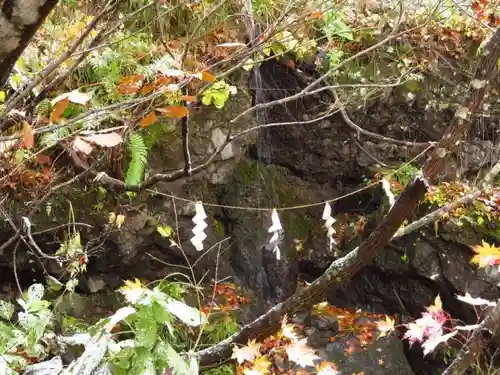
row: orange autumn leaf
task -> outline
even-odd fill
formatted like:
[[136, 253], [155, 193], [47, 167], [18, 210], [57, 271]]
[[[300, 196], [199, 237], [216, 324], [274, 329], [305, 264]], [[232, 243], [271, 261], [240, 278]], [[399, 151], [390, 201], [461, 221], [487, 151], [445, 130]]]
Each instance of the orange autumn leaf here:
[[56, 122], [62, 115], [68, 106], [70, 101], [69, 98], [64, 98], [56, 103], [53, 107], [53, 109], [50, 118], [51, 122]]
[[311, 12], [311, 14], [312, 18], [319, 19], [322, 17], [322, 11], [318, 9]]
[[216, 81], [216, 77], [212, 74], [206, 71], [205, 71], [201, 73], [202, 79], [209, 82], [214, 82]]
[[180, 99], [185, 101], [188, 102], [193, 102], [197, 100], [196, 96], [182, 95], [180, 98]]
[[138, 90], [139, 92], [139, 87], [137, 84], [133, 83], [122, 83], [124, 84], [120, 84], [117, 88], [118, 92], [122, 94], [132, 94], [137, 92]]
[[178, 40], [172, 40], [167, 43], [168, 47], [172, 50], [179, 50], [182, 46], [180, 41]]
[[26, 148], [30, 149], [34, 147], [34, 132], [31, 126], [30, 126], [28, 122], [24, 121], [23, 122], [23, 131], [22, 129], [23, 135], [23, 142]]
[[158, 119], [153, 110], [152, 112], [151, 112], [141, 120], [140, 125], [140, 126], [144, 128], [158, 121]]
[[182, 118], [187, 116], [189, 112], [188, 108], [184, 106], [173, 105], [168, 107], [156, 108], [155, 110], [161, 113], [163, 116], [171, 118]]
[[37, 159], [38, 163], [43, 164], [51, 165], [52, 164], [52, 160], [50, 156], [43, 154], [41, 154], [37, 156]]
[[140, 74], [135, 74], [137, 75], [133, 75], [120, 78], [119, 82], [120, 84], [129, 83], [136, 83], [145, 79], [144, 75]]
[[143, 86], [142, 90], [142, 94], [144, 95], [148, 94], [154, 90], [155, 88], [156, 87], [152, 84], [148, 84], [144, 86]]
[[470, 262], [473, 263], [478, 264], [479, 267], [485, 267], [489, 265], [493, 265], [500, 264], [500, 249], [494, 245], [490, 245], [483, 240], [482, 245], [473, 246], [473, 249], [476, 254], [477, 255], [473, 256]]

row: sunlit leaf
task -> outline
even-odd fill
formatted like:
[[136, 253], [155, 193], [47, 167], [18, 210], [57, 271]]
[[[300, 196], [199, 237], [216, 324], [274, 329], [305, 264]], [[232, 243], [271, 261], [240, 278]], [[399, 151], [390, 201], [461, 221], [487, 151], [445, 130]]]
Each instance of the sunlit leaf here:
[[148, 289], [143, 286], [139, 279], [136, 278], [134, 281], [126, 280], [125, 285], [120, 288], [119, 291], [125, 298], [129, 303], [135, 304], [147, 293]]
[[495, 245], [491, 245], [483, 241], [481, 245], [473, 246], [473, 249], [476, 254], [477, 255], [473, 256], [470, 262], [473, 263], [478, 264], [479, 267], [485, 267], [491, 265], [495, 265], [500, 264], [500, 248], [496, 247]]
[[115, 132], [111, 132], [109, 133], [95, 134], [87, 136], [80, 137], [85, 141], [96, 144], [103, 147], [113, 147], [123, 142], [121, 135]]
[[141, 120], [140, 124], [143, 128], [148, 126], [158, 121], [158, 119], [154, 111], [152, 111]]
[[206, 71], [202, 72], [201, 73], [202, 79], [209, 82], [214, 82], [216, 81], [216, 77], [212, 74]]
[[286, 352], [288, 356], [289, 360], [293, 361], [302, 367], [314, 366], [314, 361], [322, 358], [316, 355], [314, 349], [306, 345], [307, 339], [303, 339], [299, 341], [286, 348]]
[[24, 144], [27, 149], [30, 149], [34, 147], [34, 132], [32, 128], [27, 121], [23, 121], [23, 130], [22, 128], [23, 142]]
[[91, 154], [93, 150], [93, 146], [78, 136], [76, 136], [72, 144], [73, 148], [78, 151], [82, 152], [87, 155]]
[[125, 220], [125, 215], [121, 214], [117, 215], [115, 222], [116, 227], [119, 229], [120, 229], [123, 224]]
[[73, 90], [73, 91], [59, 95], [51, 101], [51, 105], [53, 106], [57, 103], [64, 99], [68, 99], [71, 102], [76, 104], [85, 105], [92, 99], [92, 93], [83, 93], [78, 90]]
[[220, 48], [227, 48], [242, 47], [246, 47], [246, 45], [245, 43], [237, 42], [230, 42], [228, 43], [224, 43], [216, 45], [215, 47]]
[[139, 91], [140, 88], [139, 85], [138, 85], [134, 83], [123, 83], [125, 84], [120, 84], [117, 88], [118, 92], [122, 94], [133, 94]]
[[238, 363], [241, 364], [245, 361], [252, 362], [261, 355], [260, 351], [261, 343], [256, 343], [256, 339], [247, 341], [247, 345], [239, 348], [235, 345], [233, 348], [232, 358], [237, 360]]
[[70, 101], [69, 98], [66, 97], [54, 104], [50, 118], [51, 122], [56, 122], [62, 115], [68, 106]]
[[182, 95], [180, 98], [180, 99], [185, 101], [188, 102], [193, 102], [197, 100], [196, 96]]
[[173, 236], [174, 232], [173, 228], [172, 228], [169, 226], [157, 226], [157, 232], [163, 237], [169, 238]]
[[386, 316], [386, 319], [381, 321], [376, 321], [377, 328], [380, 332], [380, 333], [379, 337], [383, 337], [393, 330], [394, 330], [395, 320], [390, 318], [389, 316]]
[[163, 116], [171, 118], [182, 118], [188, 115], [189, 114], [189, 110], [188, 108], [184, 106], [173, 105], [168, 107], [156, 108], [155, 110], [161, 113]]
[[484, 305], [493, 306], [497, 305], [493, 302], [479, 297], [473, 298], [467, 291], [464, 295], [457, 295], [456, 298], [461, 301], [468, 304], [475, 306], [479, 306]]

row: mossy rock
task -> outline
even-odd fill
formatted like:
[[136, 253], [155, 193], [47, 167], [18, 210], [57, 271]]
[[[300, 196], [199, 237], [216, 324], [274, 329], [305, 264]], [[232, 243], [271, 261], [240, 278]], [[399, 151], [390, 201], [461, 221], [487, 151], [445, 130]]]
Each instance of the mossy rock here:
[[[320, 185], [306, 182], [292, 175], [287, 169], [272, 165], [267, 165], [248, 159], [244, 159], [239, 162], [227, 182], [218, 189], [219, 203], [226, 206], [241, 207], [237, 209], [229, 208], [224, 209], [224, 213], [228, 220], [232, 229], [232, 236], [244, 243], [252, 243], [254, 248], [261, 248], [269, 239], [270, 235], [267, 230], [271, 223], [271, 212], [265, 208], [280, 208], [304, 205], [330, 198]], [[282, 251], [295, 250], [293, 243], [308, 243], [312, 246], [313, 239], [325, 237], [321, 227], [322, 223], [321, 218], [323, 206], [305, 207], [291, 210], [279, 211], [279, 217], [285, 232], [287, 246], [283, 247]], [[299, 247], [299, 251], [305, 250]]]

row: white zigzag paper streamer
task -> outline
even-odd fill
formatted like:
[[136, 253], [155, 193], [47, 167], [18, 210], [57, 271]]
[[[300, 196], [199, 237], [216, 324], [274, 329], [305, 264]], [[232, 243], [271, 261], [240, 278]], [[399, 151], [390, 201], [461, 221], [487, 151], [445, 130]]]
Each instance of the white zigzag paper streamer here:
[[267, 248], [274, 252], [276, 255], [276, 260], [280, 260], [281, 256], [280, 251], [278, 244], [280, 243], [280, 233], [283, 229], [276, 209], [273, 209], [271, 216], [271, 221], [272, 221], [271, 225], [268, 229], [268, 233], [272, 233], [272, 237], [269, 241]]
[[326, 201], [323, 213], [322, 218], [325, 221], [324, 226], [326, 228], [327, 232], [327, 237], [329, 241], [329, 249], [332, 250], [333, 246], [336, 245], [335, 238], [334, 240], [333, 235], [337, 233], [333, 227], [333, 224], [337, 221], [331, 216], [332, 208], [331, 210], [331, 205], [327, 202]]
[[391, 209], [395, 202], [395, 197], [391, 190], [391, 185], [390, 183], [386, 178], [382, 179], [382, 186], [384, 191], [387, 196], [389, 203]]
[[194, 235], [190, 240], [190, 241], [198, 252], [203, 250], [203, 242], [207, 237], [204, 231], [208, 225], [205, 221], [207, 217], [203, 207], [202, 202], [197, 202], [195, 205], [195, 211], [196, 213], [192, 220], [195, 225], [192, 231]]

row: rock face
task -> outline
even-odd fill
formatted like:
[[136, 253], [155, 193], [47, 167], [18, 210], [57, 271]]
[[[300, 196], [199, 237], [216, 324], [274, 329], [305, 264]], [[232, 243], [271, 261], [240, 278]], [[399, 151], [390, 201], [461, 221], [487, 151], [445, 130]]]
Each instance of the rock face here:
[[[306, 98], [258, 111], [255, 118], [248, 117], [235, 132], [266, 123], [277, 125], [260, 129], [257, 139], [249, 138], [235, 140], [206, 171], [195, 176], [171, 183], [160, 183], [155, 186], [156, 192], [144, 192], [134, 202], [109, 196], [103, 199], [84, 189], [76, 194], [74, 190], [63, 192], [53, 207], [56, 212], [50, 219], [40, 216], [34, 220], [37, 230], [67, 222], [66, 199], [72, 199], [79, 216], [91, 220], [94, 228], [81, 231], [84, 245], [90, 252], [89, 273], [82, 284], [85, 290], [96, 294], [105, 287], [116, 289], [125, 278], [137, 277], [149, 280], [159, 279], [174, 271], [187, 272], [185, 267], [193, 267], [196, 281], [230, 277], [254, 293], [253, 306], [244, 319], [251, 320], [294, 293], [299, 277], [309, 281], [320, 275], [331, 262], [357, 245], [372, 229], [379, 219], [380, 191], [366, 188], [356, 195], [352, 191], [364, 186], [363, 181], [380, 162], [393, 166], [409, 160], [421, 151], [363, 138], [357, 140], [338, 114], [314, 122], [333, 102], [327, 94]], [[403, 238], [380, 251], [376, 258], [346, 286], [328, 298], [333, 305], [375, 312], [416, 316], [440, 294], [446, 309], [455, 317], [470, 323], [476, 323], [473, 311], [456, 300], [455, 295], [468, 293], [490, 299], [500, 298], [497, 276], [478, 271], [469, 263], [472, 254], [469, 246], [480, 243], [484, 236], [473, 226], [459, 226], [451, 220], [440, 227], [437, 235], [431, 227]], [[419, 103], [394, 102], [372, 105], [352, 113], [353, 120], [367, 130], [395, 138], [425, 141], [438, 139], [449, 118], [448, 112], [418, 110]], [[310, 344], [321, 350], [322, 356], [338, 363], [344, 373], [360, 372], [366, 367], [374, 370], [369, 374], [411, 374], [401, 343], [395, 339], [383, 340], [372, 349], [343, 358], [343, 347], [328, 340], [336, 327], [310, 324]], [[202, 107], [190, 118], [191, 154], [194, 164], [200, 163], [224, 142], [231, 127], [230, 120], [250, 106], [249, 98], [241, 92], [221, 111]], [[300, 92], [307, 84], [307, 79], [295, 71], [270, 60], [262, 64], [252, 79], [256, 103], [264, 103]], [[449, 177], [472, 174], [499, 157], [499, 128], [481, 122], [475, 124], [475, 132], [462, 160], [450, 162]], [[174, 133], [161, 142], [150, 156], [149, 173], [165, 172], [183, 167], [181, 136]], [[328, 247], [321, 217], [323, 204], [309, 205], [339, 197], [346, 193], [353, 193], [348, 197], [336, 200], [332, 205], [342, 239], [336, 252]], [[204, 253], [197, 252], [191, 244], [195, 200], [203, 201], [208, 217]], [[272, 208], [293, 207], [297, 209], [278, 212], [284, 231], [284, 239], [280, 245], [283, 257], [278, 261], [274, 253], [264, 248], [272, 235], [268, 232]], [[110, 211], [126, 215], [122, 229], [110, 228], [106, 218]], [[18, 250], [18, 268], [31, 269], [26, 248]], [[368, 218], [364, 233], [357, 229], [361, 213]], [[3, 268], [11, 265], [12, 251], [1, 258]], [[173, 236], [161, 236], [157, 227], [172, 228]], [[69, 301], [69, 307], [83, 309], [87, 306]], [[372, 366], [381, 358], [387, 366]], [[1, 239], [6, 241], [10, 236], [6, 230]], [[255, 151], [246, 153], [256, 143]], [[277, 126], [292, 122], [296, 124], [287, 126]]]

